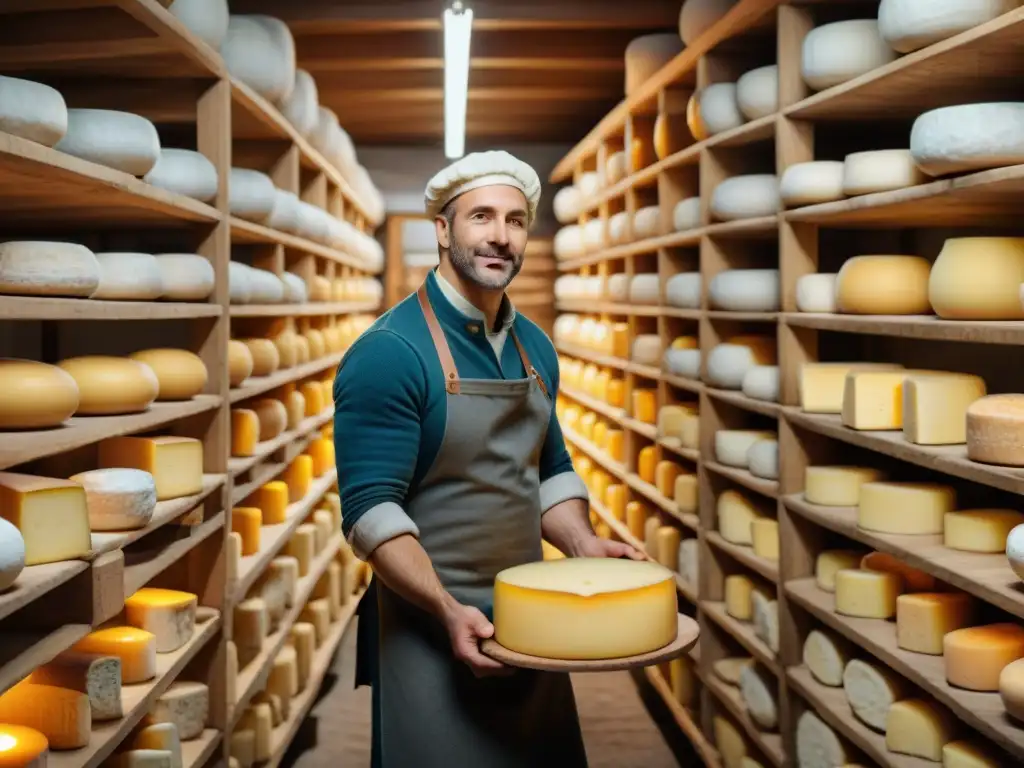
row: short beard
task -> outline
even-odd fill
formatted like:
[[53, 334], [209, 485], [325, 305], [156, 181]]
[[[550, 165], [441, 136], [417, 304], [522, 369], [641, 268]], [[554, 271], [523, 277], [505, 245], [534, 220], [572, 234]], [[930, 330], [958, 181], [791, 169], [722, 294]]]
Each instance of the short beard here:
[[464, 248], [457, 240], [449, 226], [450, 248], [449, 255], [453, 268], [460, 277], [476, 286], [488, 290], [504, 290], [519, 273], [523, 264], [523, 254], [516, 254], [510, 249], [506, 249], [502, 256], [507, 255], [511, 256], [508, 272], [495, 274], [489, 270], [481, 271], [475, 263], [474, 259], [478, 252], [475, 248]]

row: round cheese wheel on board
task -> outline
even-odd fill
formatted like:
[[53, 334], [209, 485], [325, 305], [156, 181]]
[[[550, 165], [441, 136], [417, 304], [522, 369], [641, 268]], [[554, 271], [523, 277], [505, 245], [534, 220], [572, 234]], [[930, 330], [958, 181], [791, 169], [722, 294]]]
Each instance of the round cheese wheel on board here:
[[621, 211], [609, 217], [608, 224], [608, 240], [610, 245], [620, 245], [626, 243], [630, 237], [630, 216], [628, 211]]
[[657, 206], [647, 206], [638, 210], [634, 215], [632, 232], [635, 240], [643, 240], [653, 238], [658, 236], [660, 231], [660, 208]]
[[742, 125], [745, 121], [738, 102], [736, 83], [716, 83], [705, 88], [700, 94], [700, 115], [704, 126], [709, 135], [713, 135], [737, 128]]
[[284, 285], [280, 278], [272, 271], [250, 267], [249, 277], [250, 285], [250, 302], [254, 304], [277, 304], [282, 302], [284, 298]]
[[600, 190], [600, 178], [599, 174], [593, 171], [588, 171], [581, 174], [577, 182], [577, 186], [582, 194], [585, 201], [597, 194]]
[[229, 383], [232, 388], [240, 386], [252, 373], [254, 364], [253, 356], [246, 344], [236, 340], [228, 340], [228, 361]]
[[234, 304], [246, 304], [252, 300], [253, 292], [250, 277], [252, 269], [249, 265], [234, 261], [229, 261], [228, 268], [229, 292], [229, 303]]
[[803, 712], [797, 721], [796, 746], [798, 768], [834, 768], [845, 765], [850, 762], [850, 754], [833, 729], [828, 725], [813, 711], [808, 709]]
[[709, 285], [709, 303], [713, 309], [741, 312], [774, 312], [779, 309], [780, 295], [779, 269], [736, 269], [723, 271], [714, 276]]
[[75, 378], [59, 367], [31, 360], [0, 358], [0, 430], [18, 430], [57, 428], [77, 411], [80, 400], [79, 388]]
[[796, 207], [830, 202], [842, 199], [845, 193], [843, 189], [844, 161], [813, 161], [794, 165], [787, 168], [780, 179], [779, 189], [781, 201], [788, 207]]
[[675, 307], [689, 309], [699, 309], [701, 305], [702, 285], [702, 278], [700, 272], [685, 272], [670, 277], [666, 282], [665, 292], [667, 305]]
[[168, 348], [155, 348], [137, 352], [131, 355], [131, 359], [145, 364], [154, 371], [159, 383], [158, 401], [179, 401], [191, 399], [202, 392], [208, 380], [208, 373], [205, 365], [199, 356], [187, 350]]
[[280, 231], [296, 234], [300, 226], [300, 200], [296, 194], [276, 188], [274, 203], [267, 221], [267, 226]]
[[262, 172], [243, 168], [232, 168], [229, 177], [229, 211], [234, 216], [256, 222], [266, 222], [273, 212], [276, 196], [276, 189], [270, 177]]
[[740, 111], [747, 120], [755, 120], [778, 112], [778, 65], [769, 65], [745, 72], [736, 82], [736, 98]]
[[[296, 304], [307, 303], [308, 299], [308, 290], [305, 282], [301, 277], [285, 271], [280, 277], [284, 284], [285, 292], [284, 301], [287, 303]], [[381, 285], [375, 281], [372, 281], [372, 285]]]
[[631, 304], [640, 305], [655, 305], [659, 303], [661, 282], [658, 273], [651, 274], [638, 274], [633, 276], [629, 286], [628, 300]]
[[556, 220], [563, 225], [574, 223], [578, 220], [582, 207], [582, 195], [574, 185], [560, 188], [555, 194], [552, 203]]
[[560, 228], [556, 233], [553, 242], [553, 248], [556, 258], [562, 260], [568, 260], [580, 257], [584, 252], [582, 229], [579, 225], [571, 224]]
[[153, 123], [145, 118], [131, 113], [110, 110], [68, 109], [68, 130], [54, 148], [65, 153], [139, 177], [148, 173], [158, 162], [161, 148], [159, 136]]
[[305, 137], [311, 134], [315, 129], [319, 120], [319, 96], [316, 82], [310, 73], [299, 68], [295, 74], [294, 84], [291, 93], [282, 106], [282, 114], [293, 126], [299, 134]]
[[767, 336], [736, 336], [714, 347], [708, 355], [707, 366], [707, 382], [713, 386], [725, 389], [740, 390], [744, 378], [748, 371], [756, 365], [776, 365], [776, 356], [775, 339]]
[[171, 14], [184, 24], [193, 34], [215, 50], [219, 50], [222, 43], [227, 33], [229, 22], [229, 12], [227, 0], [173, 0], [168, 8]]
[[1024, 238], [996, 237], [968, 237], [947, 239], [930, 271], [928, 297], [932, 308], [939, 317], [952, 320], [1024, 320], [1024, 309], [1020, 296], [1021, 286], [1024, 282]]
[[699, 349], [670, 348], [665, 350], [663, 357], [663, 362], [666, 369], [673, 374], [684, 378], [695, 379], [700, 377], [701, 353]]
[[199, 254], [160, 254], [156, 257], [160, 270], [163, 289], [162, 299], [173, 301], [202, 301], [208, 298], [214, 289], [214, 269], [209, 260]]
[[216, 196], [218, 189], [218, 174], [212, 162], [201, 153], [190, 150], [170, 148], [162, 148], [157, 163], [142, 179], [149, 184], [178, 194], [206, 202], [211, 200]]
[[910, 137], [910, 152], [916, 165], [926, 174], [936, 176], [975, 171], [1024, 163], [1024, 102], [992, 102], [959, 105], [931, 110], [920, 115], [913, 124]]
[[752, 174], [732, 177], [721, 182], [713, 190], [710, 205], [711, 212], [716, 219], [723, 221], [730, 221], [774, 215], [778, 212], [780, 205], [778, 177], [770, 174]]
[[87, 471], [73, 475], [69, 479], [83, 486], [86, 496], [90, 529], [94, 531], [119, 531], [136, 530], [146, 527], [151, 520], [157, 501], [156, 485], [153, 476], [148, 472], [132, 468], [107, 468]]
[[905, 188], [926, 182], [927, 178], [917, 165], [909, 150], [901, 149], [889, 149], [852, 153], [844, 158], [842, 187], [844, 195], [853, 196]]
[[678, 35], [657, 33], [636, 38], [627, 45], [625, 52], [625, 96], [630, 96], [647, 80], [683, 51], [683, 45]]
[[585, 252], [589, 254], [600, 252], [605, 246], [605, 221], [599, 218], [595, 218], [587, 222], [583, 226], [583, 236]]
[[973, 28], [1019, 7], [1019, 0], [881, 0], [877, 14], [880, 33], [889, 46], [900, 53], [907, 53], [915, 51]]
[[99, 416], [129, 414], [146, 411], [157, 398], [159, 391], [159, 380], [151, 368], [146, 364], [127, 358], [99, 355], [91, 355], [65, 359], [57, 365], [76, 380], [79, 392], [79, 404], [75, 414], [81, 416]]
[[277, 346], [269, 339], [252, 338], [243, 340], [251, 355], [253, 362], [252, 376], [267, 376], [277, 371], [280, 364], [280, 359]]
[[989, 394], [969, 404], [966, 413], [966, 435], [967, 455], [972, 461], [1000, 466], [1024, 467], [1024, 394]]
[[620, 150], [611, 154], [606, 161], [604, 178], [606, 186], [610, 186], [615, 184], [622, 180], [628, 173], [626, 152]]
[[156, 258], [150, 254], [125, 252], [95, 253], [100, 270], [99, 287], [89, 298], [97, 300], [152, 301], [162, 297], [163, 287], [160, 269]]
[[290, 96], [295, 83], [296, 59], [294, 40], [288, 27], [281, 20], [265, 15], [230, 15], [227, 33], [219, 50], [231, 75], [237, 78], [274, 104], [280, 104]]
[[741, 387], [743, 394], [754, 399], [772, 402], [777, 402], [779, 397], [779, 371], [777, 366], [771, 365], [758, 365], [749, 369], [745, 375]]
[[804, 38], [801, 54], [801, 73], [806, 84], [812, 89], [820, 91], [848, 81], [895, 60], [898, 55], [888, 45], [879, 32], [877, 19], [847, 20], [824, 24], [813, 29]]
[[624, 273], [617, 273], [609, 276], [606, 285], [606, 294], [609, 300], [616, 303], [624, 303], [628, 301], [631, 281], [628, 275]]
[[68, 127], [68, 112], [66, 104], [60, 92], [50, 86], [29, 80], [0, 75], [0, 131], [50, 147], [55, 145], [64, 137]]
[[640, 334], [634, 338], [631, 353], [631, 360], [636, 363], [643, 365], [654, 366], [658, 365], [661, 359], [664, 349], [660, 336], [656, 334]]
[[801, 312], [826, 313], [836, 313], [836, 289], [837, 273], [815, 273], [802, 276], [797, 280], [796, 291], [796, 302], [797, 310]]
[[709, 29], [735, 5], [738, 0], [684, 0], [680, 10], [679, 23], [679, 36], [686, 45], [691, 45], [705, 32]]
[[682, 200], [676, 204], [673, 210], [673, 224], [675, 231], [684, 231], [701, 226], [701, 201], [700, 197], [691, 197]]
[[754, 476], [766, 479], [777, 480], [779, 476], [779, 452], [777, 439], [766, 438], [753, 443], [748, 450], [747, 461], [747, 467]]
[[90, 298], [100, 285], [100, 267], [94, 253], [84, 246], [72, 243], [41, 241], [12, 241], [0, 243], [0, 294], [30, 296], [47, 296], [77, 298]]
[[931, 265], [926, 259], [916, 256], [894, 255], [862, 255], [848, 259], [839, 270], [836, 279], [836, 308], [839, 313], [878, 315], [909, 315], [930, 314], [932, 310], [928, 296], [929, 277]]

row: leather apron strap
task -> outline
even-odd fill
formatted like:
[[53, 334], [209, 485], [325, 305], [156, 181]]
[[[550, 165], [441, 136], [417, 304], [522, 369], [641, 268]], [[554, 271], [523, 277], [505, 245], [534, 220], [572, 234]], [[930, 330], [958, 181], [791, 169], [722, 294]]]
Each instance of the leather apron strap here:
[[[422, 310], [445, 377], [446, 391], [450, 394], [459, 394], [461, 390], [460, 385], [460, 380], [455, 362], [442, 328], [434, 311], [428, 295], [426, 282], [423, 282], [417, 292], [418, 300]], [[515, 345], [527, 376], [535, 378], [544, 394], [548, 394], [546, 386], [543, 380], [531, 363], [527, 353], [517, 336], [514, 329], [510, 329], [510, 335]]]

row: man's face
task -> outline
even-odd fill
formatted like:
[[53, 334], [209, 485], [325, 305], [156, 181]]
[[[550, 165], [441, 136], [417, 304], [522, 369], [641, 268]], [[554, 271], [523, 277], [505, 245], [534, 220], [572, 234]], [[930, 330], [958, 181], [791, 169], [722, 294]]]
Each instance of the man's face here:
[[504, 290], [522, 268], [527, 239], [527, 201], [522, 192], [515, 187], [504, 185], [494, 185], [468, 191], [453, 201], [454, 217], [450, 227], [443, 217], [436, 220], [438, 242], [449, 251], [453, 267], [461, 277], [482, 288], [492, 290]]

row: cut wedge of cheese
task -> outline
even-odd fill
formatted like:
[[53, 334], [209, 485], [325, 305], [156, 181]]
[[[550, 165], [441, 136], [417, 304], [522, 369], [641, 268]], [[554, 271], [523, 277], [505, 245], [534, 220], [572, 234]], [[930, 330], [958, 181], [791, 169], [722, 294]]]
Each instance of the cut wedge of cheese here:
[[195, 626], [195, 617], [198, 598], [193, 594], [175, 590], [155, 588], [141, 588], [125, 600], [125, 616], [128, 624], [152, 633], [155, 637], [157, 653], [170, 653], [179, 649], [191, 640]]

